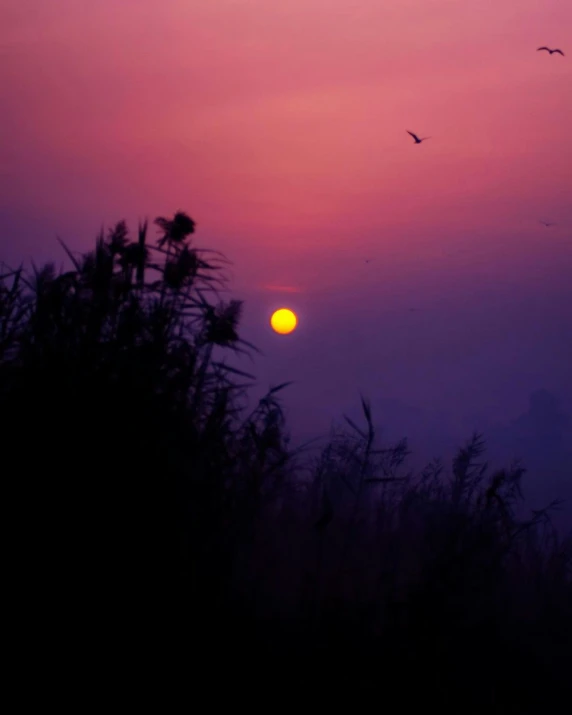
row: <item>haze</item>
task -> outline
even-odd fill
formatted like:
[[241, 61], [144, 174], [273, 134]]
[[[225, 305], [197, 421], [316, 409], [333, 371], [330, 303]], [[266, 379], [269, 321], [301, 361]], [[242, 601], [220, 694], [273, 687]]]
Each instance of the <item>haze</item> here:
[[[272, 383], [296, 381], [284, 396], [295, 436], [320, 434], [345, 411], [357, 415], [360, 391], [371, 398], [379, 423], [395, 434], [433, 435], [425, 451], [481, 429], [497, 436], [528, 409], [530, 394], [543, 388], [555, 397], [564, 413], [572, 412], [572, 138], [572, 4], [556, 0], [451, 1], [295, 0], [280, 4], [265, 0], [3, 0], [0, 12], [1, 93], [0, 144], [0, 231], [4, 261], [63, 259], [56, 234], [77, 250], [87, 249], [102, 224], [187, 211], [197, 222], [197, 244], [223, 251], [233, 262], [232, 295], [246, 300], [242, 335], [265, 351], [254, 367], [261, 393]], [[571, 497], [570, 424], [559, 429], [560, 469], [542, 477], [541, 497]], [[300, 324], [292, 336], [273, 335], [267, 322], [272, 311], [285, 305], [296, 311]], [[564, 49], [565, 57], [535, 51], [543, 44]], [[416, 147], [407, 129], [433, 138]], [[547, 229], [540, 219], [558, 224]]]

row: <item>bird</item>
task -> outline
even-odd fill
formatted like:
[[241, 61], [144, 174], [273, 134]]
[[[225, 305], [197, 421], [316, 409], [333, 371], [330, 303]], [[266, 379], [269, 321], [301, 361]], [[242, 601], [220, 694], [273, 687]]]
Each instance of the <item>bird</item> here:
[[373, 259], [364, 259], [365, 263], [367, 264]]
[[564, 54], [562, 50], [558, 49], [551, 49], [545, 46], [544, 46], [537, 48], [537, 51], [545, 50], [546, 51], [551, 55], [554, 53], [558, 53], [564, 56]]
[[555, 226], [557, 225], [555, 223], [547, 222], [542, 220], [538, 221], [546, 227], [550, 227]]
[[430, 137], [426, 137], [420, 138], [415, 134], [411, 132], [408, 130], [405, 131], [412, 136], [416, 144], [419, 144], [426, 139], [432, 138]]

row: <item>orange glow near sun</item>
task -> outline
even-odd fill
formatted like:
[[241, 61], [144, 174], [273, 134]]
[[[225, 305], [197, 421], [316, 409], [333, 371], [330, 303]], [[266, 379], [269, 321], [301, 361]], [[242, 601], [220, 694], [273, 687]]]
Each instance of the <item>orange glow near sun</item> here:
[[297, 318], [294, 312], [286, 308], [281, 308], [273, 313], [270, 320], [270, 324], [274, 331], [280, 334], [288, 334], [294, 331], [297, 325]]

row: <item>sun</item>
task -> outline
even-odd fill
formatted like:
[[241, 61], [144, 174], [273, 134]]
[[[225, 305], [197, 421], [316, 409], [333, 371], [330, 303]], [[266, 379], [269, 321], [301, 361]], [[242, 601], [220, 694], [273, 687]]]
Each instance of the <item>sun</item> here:
[[288, 334], [294, 331], [297, 325], [297, 318], [294, 312], [286, 308], [281, 308], [273, 313], [270, 320], [270, 324], [274, 331], [280, 334]]

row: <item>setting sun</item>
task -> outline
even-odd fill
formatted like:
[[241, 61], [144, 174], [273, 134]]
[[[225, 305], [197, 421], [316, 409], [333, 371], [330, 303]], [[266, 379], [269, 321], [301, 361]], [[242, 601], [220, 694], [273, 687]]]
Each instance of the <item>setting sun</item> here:
[[288, 334], [294, 331], [297, 325], [297, 318], [294, 312], [286, 308], [282, 308], [273, 313], [270, 320], [270, 324], [274, 331], [280, 334]]

